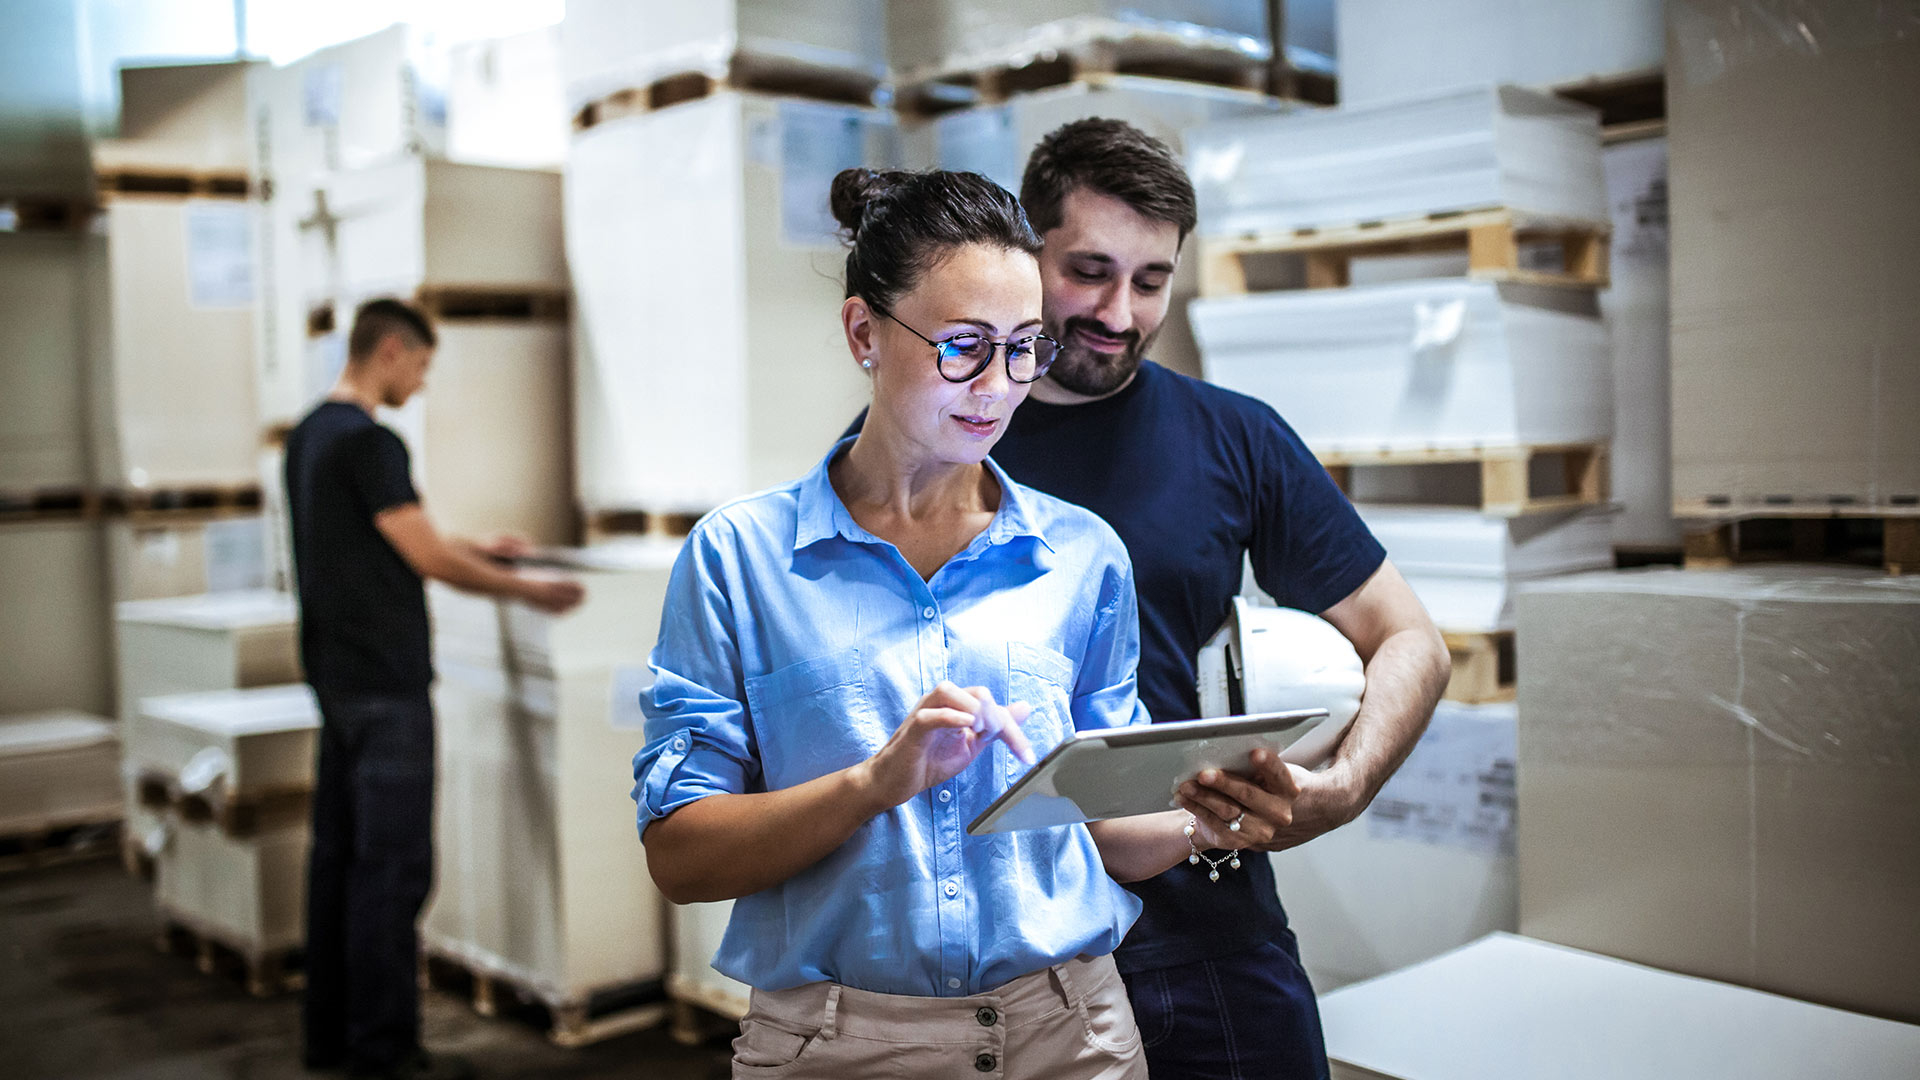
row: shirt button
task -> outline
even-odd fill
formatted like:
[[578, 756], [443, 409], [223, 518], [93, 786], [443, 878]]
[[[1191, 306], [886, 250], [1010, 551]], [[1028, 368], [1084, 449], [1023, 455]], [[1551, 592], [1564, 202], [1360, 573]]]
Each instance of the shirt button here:
[[945, 789], [941, 789], [938, 793], [938, 798], [941, 803], [947, 803], [951, 801], [952, 797], [952, 791]]
[[923, 618], [931, 620], [936, 616], [936, 611], [934, 607], [929, 606], [924, 608], [922, 612]]
[[976, 1013], [976, 1018], [981, 1026], [990, 1027], [997, 1023], [998, 1016], [996, 1010], [990, 1007], [980, 1007]]
[[671, 743], [673, 751], [684, 751], [686, 745], [684, 740], [680, 738], [675, 738]]
[[991, 1053], [981, 1053], [974, 1059], [974, 1066], [978, 1072], [985, 1073], [992, 1072], [996, 1065], [996, 1058]]
[[947, 981], [947, 986], [951, 989], [956, 989], [960, 988], [962, 984], [960, 978], [949, 978]]
[[958, 885], [951, 881], [945, 884], [944, 889], [945, 895], [950, 898], [957, 896], [958, 890]]

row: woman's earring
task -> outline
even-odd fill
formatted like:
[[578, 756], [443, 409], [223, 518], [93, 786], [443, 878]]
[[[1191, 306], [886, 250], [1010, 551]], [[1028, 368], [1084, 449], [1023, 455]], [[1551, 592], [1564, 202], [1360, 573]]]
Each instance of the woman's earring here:
[[872, 359], [865, 359], [861, 362], [863, 368], [871, 369], [872, 365]]

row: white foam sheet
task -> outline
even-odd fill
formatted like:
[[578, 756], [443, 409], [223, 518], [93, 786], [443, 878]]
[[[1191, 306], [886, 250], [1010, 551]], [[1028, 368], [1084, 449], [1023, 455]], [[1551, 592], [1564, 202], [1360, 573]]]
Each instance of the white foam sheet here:
[[1292, 112], [1280, 116], [1222, 122], [1187, 132], [1186, 164], [1196, 186], [1202, 235], [1240, 234], [1413, 217], [1437, 212], [1502, 207], [1537, 217], [1606, 223], [1607, 213], [1601, 166], [1598, 113], [1590, 108], [1516, 87], [1490, 85], [1361, 108]]
[[1579, 443], [1606, 440], [1614, 427], [1611, 360], [1605, 326], [1577, 293], [1536, 287], [1435, 279], [1341, 289], [1313, 289], [1198, 300], [1189, 308], [1208, 381], [1269, 402], [1316, 451], [1453, 446]]
[[1793, 1080], [1814, 1076], [1843, 1076], [1864, 1080], [1910, 1080], [1920, 1059], [1920, 1027], [1881, 1020], [1714, 982], [1682, 976], [1508, 934], [1495, 934], [1433, 960], [1326, 995], [1319, 1002], [1328, 1051], [1338, 1076], [1343, 1065], [1399, 1080], [1496, 1080], [1552, 1076], [1566, 1080], [1636, 1080], [1647, 1077], [1689, 1077], [1695, 1080]]

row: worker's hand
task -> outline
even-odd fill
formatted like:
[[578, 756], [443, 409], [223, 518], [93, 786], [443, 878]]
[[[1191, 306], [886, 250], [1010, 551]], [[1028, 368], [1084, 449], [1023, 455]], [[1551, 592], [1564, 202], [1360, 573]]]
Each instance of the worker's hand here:
[[525, 537], [517, 534], [503, 533], [473, 544], [474, 549], [483, 556], [500, 561], [510, 561], [529, 557], [535, 553], [537, 549], [531, 541]]
[[1291, 821], [1274, 830], [1272, 837], [1258, 846], [1265, 851], [1280, 851], [1305, 843], [1354, 820], [1366, 806], [1347, 770], [1338, 763], [1319, 772], [1312, 772], [1283, 761], [1279, 755], [1266, 750], [1255, 750], [1251, 755], [1254, 782], [1264, 791], [1272, 793], [1291, 789]]
[[1194, 838], [1195, 846], [1235, 849], [1264, 848], [1293, 823], [1300, 779], [1311, 774], [1282, 762], [1277, 770], [1260, 771], [1258, 759], [1250, 759], [1257, 782], [1216, 769], [1206, 769], [1176, 789], [1176, 803], [1195, 817], [1197, 834]]
[[563, 577], [536, 576], [521, 574], [519, 598], [539, 610], [551, 614], [563, 614], [578, 606], [584, 600], [585, 590], [576, 580]]
[[1032, 711], [1025, 702], [1000, 706], [986, 687], [961, 688], [945, 680], [923, 697], [881, 750], [855, 768], [855, 779], [871, 794], [879, 810], [895, 806], [965, 770], [993, 741], [1003, 741], [1020, 760], [1032, 762], [1032, 750], [1020, 726]]

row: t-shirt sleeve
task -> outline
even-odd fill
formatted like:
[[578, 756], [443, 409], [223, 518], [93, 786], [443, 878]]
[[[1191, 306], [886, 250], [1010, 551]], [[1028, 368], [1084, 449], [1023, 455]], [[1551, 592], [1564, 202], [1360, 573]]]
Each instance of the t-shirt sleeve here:
[[1250, 558], [1256, 582], [1280, 604], [1319, 615], [1350, 595], [1378, 570], [1387, 555], [1346, 497], [1291, 427], [1276, 413], [1265, 407], [1252, 436], [1259, 467]]
[[419, 501], [418, 495], [411, 481], [409, 452], [399, 436], [383, 427], [373, 426], [353, 442], [348, 458], [354, 484], [370, 517], [396, 507]]

